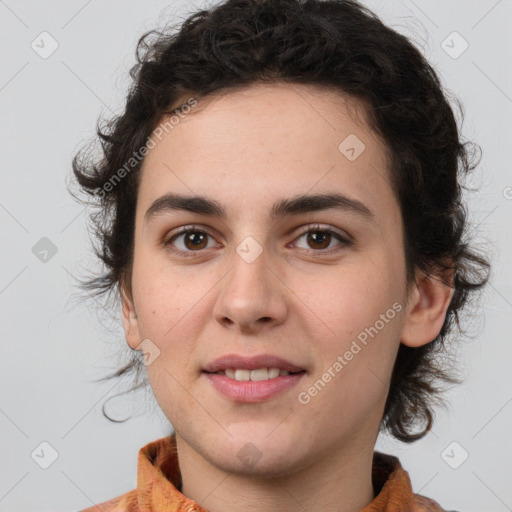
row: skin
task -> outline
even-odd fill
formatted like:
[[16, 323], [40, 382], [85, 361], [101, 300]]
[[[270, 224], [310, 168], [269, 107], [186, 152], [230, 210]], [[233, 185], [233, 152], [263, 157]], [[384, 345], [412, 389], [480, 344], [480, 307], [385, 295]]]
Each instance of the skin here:
[[[147, 153], [143, 166], [137, 205], [131, 291], [123, 288], [123, 323], [128, 345], [139, 351], [143, 339], [149, 339], [161, 352], [146, 368], [156, 400], [176, 432], [183, 494], [212, 512], [257, 511], [336, 510], [340, 512], [359, 511], [375, 499], [371, 479], [372, 457], [388, 390], [393, 364], [400, 343], [416, 347], [432, 341], [441, 329], [452, 294], [451, 288], [418, 272], [414, 283], [406, 284], [401, 211], [389, 181], [387, 149], [364, 121], [363, 105], [340, 93], [315, 87], [268, 83], [198, 101], [199, 105]], [[217, 392], [201, 372], [203, 365], [227, 353], [250, 355], [269, 353], [286, 359], [307, 370], [299, 385], [264, 402], [253, 404], [235, 403]], [[332, 210], [311, 212], [272, 221], [268, 215], [274, 201], [305, 193], [326, 193], [339, 192], [363, 202], [374, 214], [374, 222], [357, 213]], [[168, 192], [213, 197], [228, 210], [227, 220], [183, 211], [166, 211], [146, 223], [143, 217], [153, 201]], [[315, 383], [351, 345], [357, 335], [372, 325], [396, 303], [404, 306], [307, 405], [296, 397]], [[173, 247], [192, 256], [173, 254], [165, 244], [180, 227], [193, 225], [209, 235], [198, 250], [184, 234], [174, 239]], [[337, 147], [351, 133], [365, 143], [365, 150], [352, 162]], [[248, 264], [235, 249], [249, 235], [263, 248], [259, 258]], [[348, 246], [333, 236], [322, 245], [306, 235], [320, 231], [328, 227], [353, 241]], [[262, 457], [253, 465], [239, 458], [236, 453], [250, 441]]]

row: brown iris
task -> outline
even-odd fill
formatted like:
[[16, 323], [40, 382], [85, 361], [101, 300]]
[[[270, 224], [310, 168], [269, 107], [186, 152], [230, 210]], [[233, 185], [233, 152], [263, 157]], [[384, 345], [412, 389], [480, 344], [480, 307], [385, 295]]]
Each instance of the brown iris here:
[[312, 247], [318, 249], [323, 249], [329, 246], [331, 239], [331, 234], [326, 232], [320, 231], [313, 231], [308, 234], [307, 238], [308, 244], [321, 244], [321, 247]]
[[[204, 248], [202, 244], [207, 244], [207, 234], [197, 231], [190, 231], [192, 232], [185, 233], [184, 242], [187, 249], [202, 249]], [[190, 246], [188, 245], [189, 241], [191, 244]]]

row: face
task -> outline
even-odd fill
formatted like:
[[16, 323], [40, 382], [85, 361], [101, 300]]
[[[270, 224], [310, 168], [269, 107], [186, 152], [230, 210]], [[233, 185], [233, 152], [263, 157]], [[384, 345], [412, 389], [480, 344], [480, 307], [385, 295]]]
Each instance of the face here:
[[[131, 297], [123, 300], [123, 317], [127, 339], [132, 349], [141, 349], [143, 339], [149, 348], [148, 376], [157, 401], [181, 440], [212, 464], [227, 471], [280, 475], [339, 450], [357, 450], [374, 443], [377, 436], [393, 364], [408, 315], [401, 213], [390, 183], [386, 148], [366, 124], [356, 103], [337, 92], [282, 84], [256, 86], [200, 103], [149, 150], [143, 166], [137, 205]], [[232, 375], [247, 379], [251, 365], [256, 368], [289, 367], [300, 372], [266, 379], [238, 382]], [[214, 202], [225, 214], [196, 202], [195, 212], [175, 200], [161, 199], [168, 194], [186, 197], [200, 196]], [[240, 360], [223, 361], [215, 368], [208, 365], [225, 356], [239, 356]], [[292, 201], [303, 196], [332, 196], [306, 201]], [[265, 370], [257, 370], [251, 378], [267, 378]], [[246, 454], [259, 459], [257, 464], [248, 464]]]

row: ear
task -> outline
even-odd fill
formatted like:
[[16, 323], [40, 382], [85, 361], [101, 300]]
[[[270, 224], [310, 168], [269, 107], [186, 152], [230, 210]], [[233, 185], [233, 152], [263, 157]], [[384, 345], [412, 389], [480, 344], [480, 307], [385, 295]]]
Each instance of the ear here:
[[428, 276], [424, 272], [420, 272], [412, 286], [409, 295], [409, 299], [401, 336], [401, 343], [410, 347], [419, 347], [427, 344], [437, 337], [442, 327], [454, 292], [453, 283], [453, 272], [443, 275], [443, 279], [433, 276]]
[[122, 322], [125, 334], [125, 337], [128, 344], [133, 350], [138, 350], [141, 343], [138, 320], [132, 297], [127, 294], [123, 286], [120, 286], [121, 299], [122, 303]]

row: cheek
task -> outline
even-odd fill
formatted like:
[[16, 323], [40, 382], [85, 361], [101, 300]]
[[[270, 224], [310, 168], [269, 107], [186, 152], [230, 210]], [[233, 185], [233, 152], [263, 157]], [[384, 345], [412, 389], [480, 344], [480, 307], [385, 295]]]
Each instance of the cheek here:
[[[356, 273], [341, 274], [338, 278], [322, 279], [316, 283], [322, 286], [307, 289], [308, 304], [315, 313], [311, 318], [308, 328], [309, 337], [313, 340], [318, 363], [307, 387], [300, 390], [306, 394], [303, 398], [310, 401], [304, 408], [304, 413], [322, 425], [327, 414], [333, 431], [358, 428], [365, 418], [375, 416], [375, 422], [380, 421], [380, 406], [384, 404], [398, 344], [401, 318], [399, 298], [390, 280], [376, 279], [377, 272], [361, 270]], [[328, 332], [323, 325], [329, 326]], [[328, 336], [320, 335], [327, 332]], [[322, 324], [322, 330], [317, 329]]]
[[318, 378], [330, 369], [337, 376], [331, 380], [336, 381], [333, 399], [339, 401], [341, 393], [344, 397], [344, 401], [354, 394], [359, 394], [364, 390], [371, 394], [373, 389], [377, 394], [382, 388], [382, 383], [389, 379], [398, 346], [403, 306], [400, 302], [402, 298], [399, 292], [399, 276], [393, 274], [382, 261], [381, 263], [343, 269], [315, 279], [314, 284], [303, 285], [299, 295], [307, 298], [306, 304], [314, 314], [302, 317], [309, 318], [306, 328], [310, 338], [314, 340], [317, 355], [322, 359], [316, 370]]
[[168, 385], [176, 386], [179, 392], [179, 384], [173, 381], [172, 376], [176, 377], [181, 384], [197, 377], [197, 358], [194, 353], [200, 344], [205, 329], [212, 316], [212, 294], [219, 279], [216, 272], [209, 270], [198, 271], [193, 265], [180, 267], [171, 265], [164, 255], [160, 254], [156, 256], [148, 251], [141, 250], [134, 263], [132, 283], [138, 318], [139, 335], [143, 338], [147, 338], [157, 345], [160, 355], [153, 365], [147, 367], [148, 376], [158, 389], [160, 379]]
[[132, 285], [138, 318], [139, 328], [142, 336], [161, 341], [167, 336], [171, 335], [173, 329], [182, 327], [183, 319], [192, 308], [197, 300], [194, 294], [194, 287], [187, 284], [186, 280], [182, 274], [163, 263], [160, 259], [141, 251], [134, 263]]
[[181, 373], [184, 365], [175, 364], [179, 357], [173, 349], [158, 359], [146, 368], [152, 392], [161, 410], [176, 430], [181, 431], [193, 431], [202, 426], [208, 426], [209, 418], [205, 417], [205, 410], [200, 406], [205, 401], [194, 392], [187, 392], [191, 379]]
[[[311, 280], [298, 279], [289, 285], [307, 308], [303, 309], [310, 312], [303, 318], [310, 318], [310, 329], [315, 322], [322, 329], [322, 339], [331, 344], [333, 340], [350, 340], [379, 320], [381, 314], [385, 314], [395, 301], [400, 299], [400, 295], [396, 292], [395, 278], [380, 265], [369, 264], [336, 269], [316, 276]], [[324, 332], [328, 332], [328, 337], [323, 336]]]

